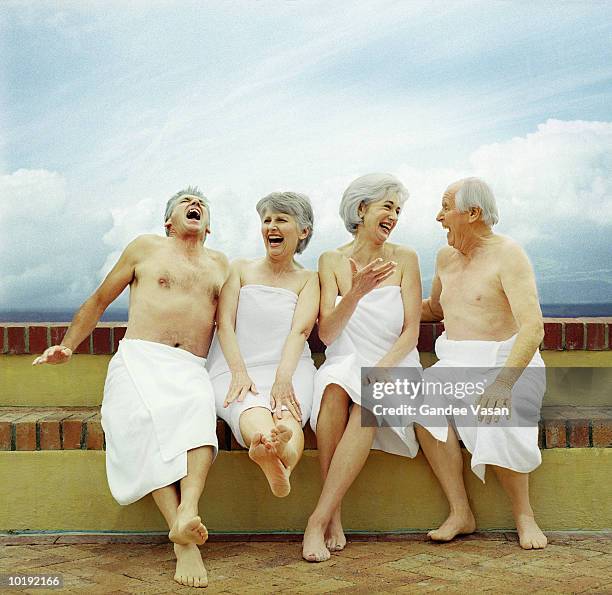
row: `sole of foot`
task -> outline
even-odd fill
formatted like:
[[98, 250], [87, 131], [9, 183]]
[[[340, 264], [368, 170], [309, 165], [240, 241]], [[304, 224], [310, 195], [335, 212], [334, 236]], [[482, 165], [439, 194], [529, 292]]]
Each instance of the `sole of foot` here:
[[547, 538], [537, 524], [533, 516], [526, 515], [518, 518], [516, 522], [520, 547], [527, 550], [536, 549], [542, 549], [546, 547], [547, 543]]
[[273, 450], [286, 468], [289, 468], [296, 457], [294, 449], [289, 447], [289, 442], [293, 435], [293, 430], [289, 427], [283, 424], [279, 424], [271, 430], [271, 438], [270, 442]]
[[324, 532], [321, 527], [315, 526], [309, 524], [306, 528], [303, 541], [303, 550], [302, 555], [304, 559], [309, 562], [323, 562], [328, 560], [331, 558], [331, 554], [325, 544]]
[[262, 470], [267, 479], [273, 494], [278, 497], [286, 497], [290, 492], [289, 471], [285, 468], [282, 462], [272, 448], [267, 448], [263, 441], [263, 436], [258, 433], [253, 436], [249, 450], [249, 458], [255, 462]]
[[194, 544], [185, 545], [175, 544], [174, 549], [177, 559], [176, 570], [173, 578], [178, 583], [185, 586], [202, 588], [207, 587], [208, 583], [207, 572], [204, 566], [198, 546]]
[[428, 532], [427, 536], [433, 541], [444, 542], [448, 542], [460, 535], [464, 535], [473, 533], [476, 527], [475, 520], [471, 513], [464, 515], [459, 515], [451, 514], [439, 528]]
[[178, 517], [169, 533], [169, 539], [176, 544], [183, 545], [196, 544], [201, 545], [205, 543], [208, 538], [208, 531], [201, 521], [200, 516], [194, 516], [185, 520], [180, 517]]

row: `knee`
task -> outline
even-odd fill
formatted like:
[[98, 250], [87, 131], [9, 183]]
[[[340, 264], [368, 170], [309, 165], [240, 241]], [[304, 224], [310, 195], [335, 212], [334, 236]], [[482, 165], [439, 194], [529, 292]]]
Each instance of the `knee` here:
[[350, 398], [346, 391], [336, 384], [331, 384], [326, 387], [323, 395], [321, 405], [321, 409], [345, 410], [348, 410]]

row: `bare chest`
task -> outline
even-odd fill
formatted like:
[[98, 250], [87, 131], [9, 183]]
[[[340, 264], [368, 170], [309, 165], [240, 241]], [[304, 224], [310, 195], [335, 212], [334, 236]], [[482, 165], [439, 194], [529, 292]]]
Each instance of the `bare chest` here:
[[455, 306], [460, 305], [465, 306], [486, 307], [504, 300], [504, 294], [497, 268], [493, 263], [483, 260], [472, 262], [461, 261], [457, 259], [447, 264], [443, 269], [439, 270], [439, 275], [442, 287], [440, 299], [443, 309], [447, 306]]
[[213, 298], [218, 297], [222, 283], [221, 273], [216, 267], [206, 264], [175, 260], [163, 260], [146, 263], [137, 270], [137, 278], [141, 286], [166, 292], [170, 295], [182, 294], [199, 295], [205, 294]]

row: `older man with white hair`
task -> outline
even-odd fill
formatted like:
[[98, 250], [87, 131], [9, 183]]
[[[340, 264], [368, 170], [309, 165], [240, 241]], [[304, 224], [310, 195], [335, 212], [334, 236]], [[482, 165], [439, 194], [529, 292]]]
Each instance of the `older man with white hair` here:
[[222, 253], [203, 247], [210, 229], [208, 200], [196, 187], [188, 187], [172, 196], [165, 207], [164, 223], [167, 237], [143, 234], [130, 243], [98, 289], [81, 305], [60, 345], [49, 347], [33, 364], [59, 364], [67, 362], [76, 348], [93, 330], [105, 309], [130, 285], [129, 319], [126, 334], [109, 365], [101, 411], [106, 441], [106, 469], [111, 493], [121, 505], [130, 504], [150, 493], [168, 524], [177, 562], [174, 578], [179, 584], [203, 588], [209, 583], [198, 546], [206, 541], [208, 534], [198, 512], [198, 504], [210, 468], [217, 451], [215, 404], [213, 390], [205, 365], [215, 326], [214, 322], [220, 291], [228, 273], [229, 263]]
[[[545, 387], [544, 364], [538, 351], [543, 337], [543, 324], [532, 266], [523, 250], [513, 239], [493, 233], [492, 226], [499, 220], [495, 199], [489, 185], [477, 178], [466, 178], [450, 185], [443, 195], [441, 209], [436, 218], [447, 231], [447, 245], [438, 252], [431, 296], [422, 303], [422, 321], [444, 321], [445, 331], [436, 342], [437, 363], [424, 374], [426, 379], [449, 378], [448, 372], [473, 379], [479, 375], [487, 382], [483, 395], [475, 394], [470, 404], [473, 415], [467, 421], [450, 414], [450, 425], [444, 416], [442, 425], [423, 421], [423, 427], [417, 425], [417, 436], [428, 460], [449, 502], [450, 514], [441, 527], [428, 534], [435, 541], [449, 541], [459, 534], [470, 533], [475, 530], [475, 520], [468, 501], [462, 475], [463, 461], [456, 432], [472, 456], [471, 469], [484, 482], [485, 466], [490, 465], [510, 499], [521, 546], [525, 549], [544, 548], [548, 541], [536, 523], [529, 499], [528, 474], [541, 463], [537, 422]], [[445, 397], [447, 403], [458, 404], [458, 396]], [[504, 419], [506, 410], [511, 421]]]

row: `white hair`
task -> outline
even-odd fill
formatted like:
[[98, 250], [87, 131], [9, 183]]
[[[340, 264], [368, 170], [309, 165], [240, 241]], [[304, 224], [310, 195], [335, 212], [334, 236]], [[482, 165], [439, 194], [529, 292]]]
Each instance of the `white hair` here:
[[[174, 209], [181, 199], [186, 196], [193, 196], [201, 199], [207, 212], [209, 224], [210, 222], [210, 209], [208, 200], [199, 189], [198, 186], [188, 186], [187, 188], [179, 191], [170, 198], [167, 203], [164, 216], [164, 225], [171, 216]], [[166, 227], [166, 235], [169, 235], [169, 229]]]
[[356, 179], [348, 186], [343, 195], [339, 209], [339, 213], [347, 230], [352, 234], [356, 233], [358, 225], [364, 222], [358, 211], [360, 203], [368, 204], [382, 199], [389, 193], [396, 194], [401, 207], [410, 195], [401, 182], [394, 175], [383, 173], [374, 173], [362, 176]]
[[309, 234], [304, 238], [299, 240], [296, 249], [296, 253], [301, 254], [310, 241], [313, 232], [314, 218], [312, 207], [309, 198], [303, 194], [292, 192], [274, 192], [257, 201], [256, 210], [261, 218], [268, 209], [273, 212], [282, 213], [293, 216], [296, 220], [297, 226], [300, 231], [307, 229]]
[[473, 207], [477, 207], [481, 209], [481, 218], [484, 223], [489, 226], [493, 226], [498, 222], [499, 218], [496, 202], [493, 192], [486, 182], [479, 178], [475, 177], [470, 177], [459, 181], [460, 187], [455, 193], [455, 206], [461, 212], [466, 212]]

